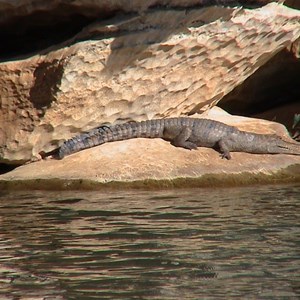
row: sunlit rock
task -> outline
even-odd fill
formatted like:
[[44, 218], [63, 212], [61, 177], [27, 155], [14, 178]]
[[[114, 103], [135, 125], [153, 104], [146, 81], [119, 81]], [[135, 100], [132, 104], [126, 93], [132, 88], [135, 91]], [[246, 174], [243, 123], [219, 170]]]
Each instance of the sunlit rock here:
[[[169, 143], [160, 139], [134, 139], [117, 142], [109, 143], [79, 152], [66, 157], [62, 160], [49, 159], [22, 166], [10, 172], [0, 176], [0, 187], [24, 187], [28, 186], [36, 188], [80, 188], [83, 182], [87, 181], [93, 184], [110, 184], [114, 182], [118, 184], [125, 183], [134, 186], [138, 180], [138, 186], [151, 187], [156, 182], [162, 185], [171, 186], [176, 184], [186, 186], [217, 185], [225, 185], [266, 182], [279, 182], [300, 180], [300, 156], [284, 155], [265, 155], [241, 153], [232, 153], [232, 160], [221, 159], [220, 154], [213, 149], [201, 148], [192, 151], [181, 148], [176, 148]], [[199, 117], [215, 119], [238, 127], [242, 129], [259, 133], [275, 133], [289, 139], [286, 129], [278, 123], [229, 115], [218, 109], [214, 109]], [[292, 172], [284, 173], [288, 168], [292, 168]], [[75, 185], [71, 184], [73, 180], [77, 181]]]
[[271, 3], [261, 8], [252, 10], [236, 8], [213, 7], [185, 10], [152, 10], [133, 17], [115, 18], [86, 28], [71, 40], [32, 57], [0, 63], [0, 87], [1, 99], [0, 122], [0, 162], [11, 163], [22, 163], [38, 156], [40, 151], [48, 151], [55, 148], [63, 140], [79, 132], [92, 128], [101, 124], [191, 114], [203, 111], [217, 104], [219, 100], [253, 73], [279, 51], [288, 46], [300, 36], [300, 12], [275, 3]]

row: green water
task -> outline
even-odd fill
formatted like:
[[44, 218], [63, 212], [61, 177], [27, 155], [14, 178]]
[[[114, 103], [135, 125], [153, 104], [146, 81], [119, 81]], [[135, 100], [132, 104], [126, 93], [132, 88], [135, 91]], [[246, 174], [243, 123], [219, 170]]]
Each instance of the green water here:
[[186, 299], [300, 299], [300, 185], [220, 189], [199, 189], [155, 191], [67, 192], [0, 192], [0, 299]]

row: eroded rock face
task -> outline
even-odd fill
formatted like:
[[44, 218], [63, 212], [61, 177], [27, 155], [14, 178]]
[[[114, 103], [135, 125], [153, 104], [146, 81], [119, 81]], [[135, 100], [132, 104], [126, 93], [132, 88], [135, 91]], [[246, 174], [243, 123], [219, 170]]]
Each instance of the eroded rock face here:
[[[160, 6], [182, 8], [186, 7], [216, 5], [216, 4], [223, 5], [229, 4], [230, 5], [239, 4], [250, 5], [263, 5], [272, 2], [277, 2], [270, 0], [242, 0], [238, 1], [230, 0], [142, 0], [144, 1], [134, 0], [129, 1], [125, 0], [78, 0], [74, 1], [64, 0], [54, 0], [50, 1], [38, 0], [1, 0], [0, 7], [0, 24], [6, 23], [17, 17], [33, 15], [38, 12], [40, 13], [46, 11], [55, 14], [55, 13], [66, 16], [78, 12], [83, 15], [98, 17], [105, 13], [108, 14], [115, 11], [130, 12], [136, 12], [145, 10], [151, 7]], [[296, 0], [288, 0], [289, 4], [293, 5]], [[278, 3], [281, 0], [277, 0]]]
[[[289, 174], [289, 180], [296, 178], [300, 179], [300, 156], [284, 155], [265, 155], [241, 153], [232, 153], [232, 160], [221, 159], [219, 153], [212, 149], [200, 148], [191, 151], [181, 148], [176, 148], [169, 143], [160, 139], [133, 139], [117, 142], [109, 143], [73, 154], [61, 160], [50, 159], [29, 164], [18, 168], [6, 174], [0, 176], [0, 187], [9, 182], [11, 188], [15, 183], [22, 187], [22, 181], [24, 188], [29, 180], [34, 188], [44, 188], [47, 183], [57, 179], [61, 179], [62, 185], [67, 188], [71, 180], [88, 180], [95, 183], [127, 182], [132, 184], [136, 181], [143, 181], [146, 187], [149, 180], [168, 181], [173, 181], [179, 178], [186, 180], [185, 185], [190, 187], [189, 180], [194, 179], [200, 180], [197, 184], [201, 185], [201, 179], [211, 175], [214, 183], [214, 176], [218, 175], [218, 183], [229, 184], [229, 177], [233, 180], [232, 184], [237, 184], [263, 181], [269, 176], [289, 167], [294, 166], [293, 175]], [[214, 109], [198, 117], [203, 117], [221, 121], [238, 127], [242, 129], [259, 133], [276, 133], [288, 139], [287, 131], [282, 125], [272, 122], [228, 115], [222, 111]], [[280, 177], [275, 180], [283, 181], [288, 178]], [[42, 187], [40, 184], [41, 180], [45, 180]], [[52, 188], [59, 188], [54, 185]], [[79, 185], [72, 188], [80, 187]]]
[[0, 45], [0, 60], [10, 59], [18, 55], [22, 55], [37, 51], [69, 39], [87, 25], [96, 20], [108, 19], [121, 14], [143, 14], [146, 10], [159, 8], [176, 9], [180, 9], [218, 5], [231, 6], [242, 6], [250, 8], [262, 6], [270, 2], [281, 1], [281, 0], [207, 0], [132, 0], [78, 0], [74, 1], [64, 0], [53, 0], [49, 1], [39, 0], [0, 0], [0, 40], [6, 41]]
[[[272, 3], [261, 8], [254, 10], [214, 7], [186, 11], [166, 10], [155, 10], [136, 17], [110, 20], [87, 28], [59, 49], [55, 50], [23, 60], [0, 63], [0, 87], [1, 99], [0, 122], [0, 161], [8, 163], [21, 163], [29, 160], [38, 155], [41, 150], [48, 151], [56, 147], [59, 141], [70, 137], [77, 133], [105, 123], [156, 118], [195, 113], [213, 106], [226, 94], [242, 82], [280, 50], [288, 46], [300, 36], [300, 12]], [[88, 37], [94, 37], [94, 40], [84, 40]], [[79, 40], [83, 41], [71, 44]]]
[[[286, 125], [291, 125], [295, 113], [300, 112], [300, 101], [296, 101], [300, 98], [299, 80], [300, 72], [300, 62], [297, 47], [300, 40], [294, 43], [290, 49], [285, 49], [281, 51], [272, 58], [251, 76], [224, 97], [218, 104], [221, 107], [232, 114], [251, 116], [262, 115], [269, 110], [277, 109], [279, 113], [267, 119], [270, 120], [275, 120]], [[294, 101], [294, 112], [287, 120], [282, 120], [282, 114], [287, 112], [284, 106], [290, 106]]]

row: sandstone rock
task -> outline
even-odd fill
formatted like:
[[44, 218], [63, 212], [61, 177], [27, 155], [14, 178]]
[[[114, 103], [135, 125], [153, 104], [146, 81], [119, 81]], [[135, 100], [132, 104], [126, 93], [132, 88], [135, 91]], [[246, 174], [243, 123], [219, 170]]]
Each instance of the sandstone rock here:
[[1, 99], [0, 122], [0, 162], [9, 163], [22, 163], [36, 157], [41, 150], [48, 151], [56, 147], [60, 141], [105, 122], [112, 123], [134, 119], [138, 120], [195, 113], [213, 106], [226, 94], [242, 82], [280, 50], [288, 46], [300, 36], [300, 12], [277, 4], [272, 3], [255, 10], [213, 7], [183, 11], [179, 10], [159, 10], [147, 11], [142, 15], [111, 20], [88, 28], [77, 36], [78, 40], [91, 35], [95, 39], [80, 42], [25, 59], [0, 63], [0, 87]]
[[[297, 101], [300, 97], [299, 79], [300, 75], [300, 60], [296, 50], [297, 43], [293, 43], [291, 49], [284, 49], [274, 56], [251, 76], [224, 97], [217, 105], [221, 107], [232, 114], [251, 116], [258, 116], [265, 119], [264, 114], [269, 110], [278, 110], [279, 114], [275, 115], [270, 119], [282, 123], [282, 114], [288, 114], [287, 110], [294, 110], [294, 114], [300, 111], [300, 101]], [[289, 122], [283, 122], [288, 126], [293, 119], [293, 113], [290, 118]]]
[[[230, 0], [161, 0], [129, 0], [78, 0], [74, 1], [64, 0], [54, 0], [50, 1], [38, 0], [1, 0], [0, 5], [0, 24], [5, 24], [13, 20], [18, 17], [34, 16], [35, 13], [48, 12], [48, 15], [64, 16], [79, 14], [90, 17], [96, 17], [109, 15], [116, 11], [129, 12], [135, 12], [144, 11], [149, 8], [157, 6], [176, 7], [190, 7], [203, 5], [216, 4], [222, 5], [227, 3], [231, 5], [238, 1]], [[255, 0], [251, 1], [247, 0], [243, 0], [238, 3], [249, 5], [254, 4], [263, 5], [273, 1], [271, 0]], [[277, 2], [282, 2], [281, 0], [277, 0]], [[289, 0], [288, 2], [293, 2], [293, 0]]]
[[[275, 182], [296, 180], [300, 181], [300, 156], [284, 155], [264, 155], [241, 153], [232, 153], [232, 160], [222, 160], [218, 152], [212, 149], [200, 148], [192, 151], [174, 147], [167, 142], [160, 139], [134, 139], [131, 140], [109, 143], [68, 156], [62, 160], [51, 159], [37, 162], [22, 166], [10, 172], [0, 176], [0, 188], [22, 188], [26, 187], [58, 189], [63, 188], [102, 187], [108, 185], [126, 183], [130, 186], [148, 187], [154, 185], [164, 185], [168, 186], [177, 185], [191, 186], [240, 184], [244, 183]], [[227, 115], [222, 111], [215, 109], [200, 116], [219, 120], [246, 130], [261, 133], [276, 133], [288, 138], [286, 129], [281, 124], [261, 120]], [[285, 172], [288, 167], [293, 167], [292, 172]]]
[[237, 1], [233, 0], [142, 0], [79, 0], [74, 1], [64, 0], [54, 0], [50, 1], [38, 0], [0, 0], [0, 40], [6, 41], [0, 45], [0, 60], [4, 58], [11, 58], [17, 55], [27, 54], [33, 51], [37, 51], [66, 40], [74, 35], [84, 27], [94, 21], [104, 19], [108, 19], [121, 14], [143, 14], [146, 10], [159, 8], [176, 9], [182, 9], [196, 7], [202, 7], [215, 5], [242, 6], [249, 8], [258, 7], [270, 2], [282, 2], [282, 0], [241, 0]]

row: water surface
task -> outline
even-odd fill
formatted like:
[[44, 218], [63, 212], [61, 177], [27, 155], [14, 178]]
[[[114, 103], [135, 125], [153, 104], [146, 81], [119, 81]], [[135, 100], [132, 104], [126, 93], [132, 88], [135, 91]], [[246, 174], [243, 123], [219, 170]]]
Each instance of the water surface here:
[[150, 191], [122, 191], [86, 192], [82, 191], [64, 192], [0, 192], [0, 299], [191, 299], [246, 299], [300, 299], [300, 185], [239, 188]]

